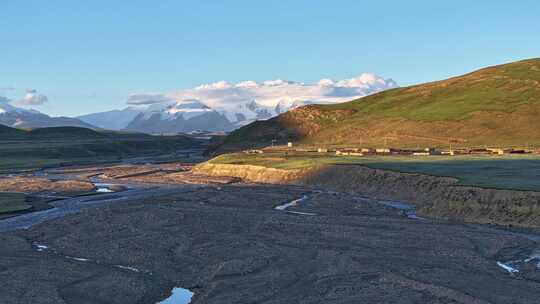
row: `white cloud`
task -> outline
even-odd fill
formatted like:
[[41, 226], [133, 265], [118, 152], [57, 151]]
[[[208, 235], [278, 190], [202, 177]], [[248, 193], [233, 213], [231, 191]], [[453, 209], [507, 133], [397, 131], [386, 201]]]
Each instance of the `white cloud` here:
[[326, 79], [321, 79], [318, 83], [319, 86], [326, 87], [330, 87], [335, 85], [336, 83], [335, 81], [331, 79], [325, 78]]
[[304, 104], [315, 103], [338, 103], [348, 101], [398, 86], [392, 79], [385, 79], [373, 74], [362, 74], [357, 77], [343, 80], [322, 79], [314, 84], [308, 84], [278, 79], [265, 81], [260, 83], [253, 81], [245, 81], [234, 84], [224, 81], [201, 85], [196, 88], [158, 94], [131, 94], [128, 99], [128, 104], [165, 104], [173, 101], [196, 100], [213, 109], [224, 114], [233, 122], [237, 120], [237, 113], [241, 113], [248, 119], [255, 119], [254, 113], [245, 109], [249, 103], [254, 102], [260, 107], [268, 109], [270, 112], [275, 111], [277, 106], [281, 110]]
[[253, 81], [243, 81], [236, 84], [237, 87], [245, 87], [247, 88], [252, 87], [256, 87], [258, 85], [257, 82]]
[[40, 94], [34, 89], [30, 89], [26, 91], [26, 93], [23, 98], [15, 101], [12, 103], [18, 106], [35, 106], [42, 105], [47, 102], [48, 102], [48, 99], [46, 95]]
[[219, 81], [214, 83], [208, 84], [204, 84], [195, 88], [196, 89], [200, 90], [215, 89], [225, 89], [233, 87], [229, 82], [225, 81]]

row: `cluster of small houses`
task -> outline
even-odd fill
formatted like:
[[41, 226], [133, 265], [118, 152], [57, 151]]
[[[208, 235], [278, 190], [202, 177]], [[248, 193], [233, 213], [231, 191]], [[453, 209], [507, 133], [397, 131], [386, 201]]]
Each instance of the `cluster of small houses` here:
[[[327, 148], [323, 147], [315, 148], [294, 148], [292, 143], [288, 143], [286, 151], [305, 152], [328, 153], [335, 153], [335, 155], [344, 156], [384, 155], [407, 155], [418, 156], [441, 155], [492, 155], [515, 154], [532, 154], [530, 153], [540, 154], [540, 150], [522, 149], [482, 148], [443, 150], [434, 148], [416, 149], [379, 148]], [[248, 150], [244, 153], [255, 154], [260, 154], [265, 152], [262, 150]]]
[[433, 148], [417, 149], [408, 149], [386, 148], [357, 148], [335, 149], [331, 150], [324, 148], [318, 148], [316, 152], [322, 153], [335, 152], [336, 155], [347, 156], [379, 155], [407, 155], [418, 156], [441, 155], [459, 155], [474, 154], [478, 155], [482, 154], [487, 155], [520, 154], [525, 154], [532, 153], [534, 152], [529, 150], [515, 149], [485, 148], [469, 149], [442, 150]]

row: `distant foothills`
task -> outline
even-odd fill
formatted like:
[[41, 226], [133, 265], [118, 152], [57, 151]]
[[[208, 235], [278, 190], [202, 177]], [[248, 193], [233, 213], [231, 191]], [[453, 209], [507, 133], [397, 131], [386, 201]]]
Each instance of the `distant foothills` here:
[[188, 133], [198, 130], [228, 132], [257, 120], [265, 120], [295, 108], [310, 104], [330, 104], [343, 102], [393, 88], [399, 86], [391, 79], [384, 79], [376, 75], [364, 73], [357, 77], [338, 81], [324, 78], [315, 84], [306, 84], [298, 82], [279, 80], [266, 81], [259, 83], [252, 81], [246, 81], [234, 84], [223, 81], [204, 85], [192, 89], [160, 94], [131, 94], [128, 99], [129, 106], [124, 109], [90, 114], [72, 118], [64, 117], [51, 117], [34, 110], [28, 110], [16, 107], [5, 98], [0, 97], [0, 123], [7, 126], [26, 129], [63, 126], [72, 126], [111, 130], [123, 130], [154, 134], [169, 134]]

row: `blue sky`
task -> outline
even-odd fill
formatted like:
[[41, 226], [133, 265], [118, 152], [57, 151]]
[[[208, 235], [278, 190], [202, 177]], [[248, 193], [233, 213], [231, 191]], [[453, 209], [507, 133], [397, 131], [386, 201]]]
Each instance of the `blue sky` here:
[[481, 67], [525, 58], [540, 57], [540, 1], [504, 1], [500, 0], [456, 1], [274, 1], [169, 1], [18, 1], [2, 0], [0, 4], [0, 94], [14, 99], [23, 97], [25, 89], [34, 89], [47, 96], [49, 101], [36, 109], [55, 115], [75, 115], [124, 107], [128, 93], [161, 92], [188, 88], [220, 80], [235, 82], [246, 80], [260, 81], [279, 78], [313, 83], [322, 78], [345, 79], [368, 71], [396, 80], [402, 86], [459, 75]]

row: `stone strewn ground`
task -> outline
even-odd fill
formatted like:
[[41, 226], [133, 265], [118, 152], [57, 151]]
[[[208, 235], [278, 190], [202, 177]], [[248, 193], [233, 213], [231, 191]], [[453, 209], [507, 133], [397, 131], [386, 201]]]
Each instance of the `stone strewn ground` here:
[[[533, 261], [525, 265], [519, 274], [511, 275], [496, 265], [496, 261], [523, 259], [535, 250], [537, 244], [529, 240], [496, 232], [484, 226], [412, 220], [402, 216], [395, 210], [353, 195], [313, 192], [309, 189], [291, 186], [209, 186], [181, 194], [115, 204], [44, 223], [25, 231], [0, 235], [0, 297], [5, 304], [24, 303], [154, 303], [165, 296], [173, 286], [189, 288], [196, 293], [192, 303], [507, 303], [537, 303], [540, 296], [540, 276]], [[305, 194], [310, 198], [289, 210], [316, 214], [312, 216], [275, 211], [272, 207]], [[30, 248], [33, 240], [49, 246], [46, 251], [38, 252]], [[113, 266], [121, 265], [138, 268], [139, 273]], [[86, 258], [90, 261], [75, 261], [64, 256]]]
[[385, 170], [373, 169], [364, 166], [352, 165], [319, 166], [315, 168], [288, 170], [269, 168], [259, 166], [243, 165], [211, 164], [206, 163], [195, 167], [194, 172], [214, 176], [229, 176], [238, 177], [248, 181], [266, 183], [307, 185], [377, 197], [383, 199], [403, 200], [417, 204], [419, 213], [427, 216], [448, 219], [461, 220], [480, 223], [489, 223], [534, 228], [540, 228], [540, 193], [531, 191], [518, 191], [480, 188], [457, 185], [457, 180], [450, 178], [437, 177], [426, 175], [394, 172]]

